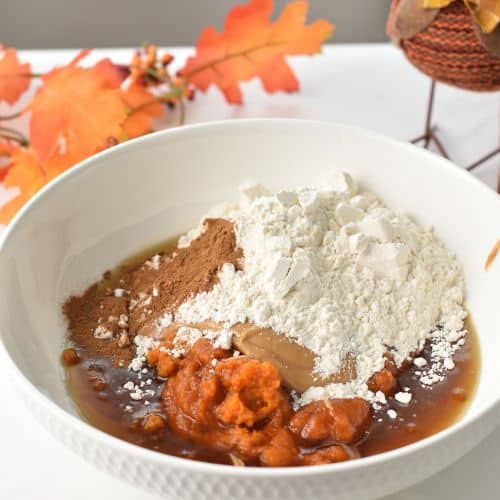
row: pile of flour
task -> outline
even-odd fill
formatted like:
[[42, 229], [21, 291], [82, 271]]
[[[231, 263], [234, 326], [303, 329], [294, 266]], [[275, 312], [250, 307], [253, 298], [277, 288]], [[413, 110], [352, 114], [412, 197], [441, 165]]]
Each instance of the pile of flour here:
[[[272, 193], [260, 185], [249, 183], [243, 187], [239, 205], [217, 207], [208, 216], [228, 219], [234, 223], [237, 241], [244, 254], [244, 269], [240, 272], [227, 263], [219, 274], [220, 282], [208, 292], [196, 295], [180, 306], [175, 317], [176, 322], [193, 323], [210, 320], [230, 325], [247, 321], [292, 338], [316, 354], [315, 370], [319, 377], [338, 372], [349, 354], [356, 360], [357, 377], [349, 383], [310, 388], [298, 397], [299, 405], [326, 398], [359, 396], [372, 401], [384, 400], [382, 393], [375, 395], [368, 390], [367, 382], [372, 375], [384, 367], [384, 354], [390, 350], [398, 366], [421, 349], [438, 327], [441, 338], [455, 340], [461, 336], [466, 312], [463, 305], [464, 287], [461, 269], [456, 259], [435, 236], [431, 229], [423, 228], [409, 216], [387, 208], [371, 192], [359, 192], [356, 184], [349, 175], [336, 171], [324, 190], [308, 188]], [[202, 224], [181, 239], [178, 246], [186, 246], [204, 230]]]

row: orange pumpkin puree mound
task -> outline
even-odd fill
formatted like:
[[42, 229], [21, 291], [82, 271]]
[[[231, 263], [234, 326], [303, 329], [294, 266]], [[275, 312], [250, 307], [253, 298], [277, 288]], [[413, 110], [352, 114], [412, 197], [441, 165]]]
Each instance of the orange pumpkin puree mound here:
[[148, 354], [148, 363], [156, 368], [159, 376], [167, 378], [162, 394], [162, 403], [169, 427], [175, 432], [191, 441], [219, 450], [229, 452], [246, 463], [270, 466], [308, 465], [343, 461], [352, 457], [352, 451], [348, 445], [353, 444], [363, 437], [371, 421], [371, 412], [368, 403], [361, 399], [342, 399], [313, 403], [294, 413], [289, 397], [281, 387], [281, 380], [277, 370], [272, 364], [243, 356], [230, 358], [230, 351], [216, 349], [207, 339], [199, 339], [182, 359], [177, 359], [158, 348]]

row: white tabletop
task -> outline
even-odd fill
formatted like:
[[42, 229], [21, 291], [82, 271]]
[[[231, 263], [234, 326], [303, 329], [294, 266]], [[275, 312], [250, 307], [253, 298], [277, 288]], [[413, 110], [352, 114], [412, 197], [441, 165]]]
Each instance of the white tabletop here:
[[[253, 82], [244, 85], [245, 105], [237, 107], [227, 105], [215, 90], [199, 96], [188, 106], [187, 123], [248, 117], [293, 117], [343, 122], [372, 129], [405, 141], [422, 133], [429, 81], [412, 67], [398, 50], [388, 45], [328, 46], [320, 57], [298, 58], [291, 61], [301, 83], [301, 93], [268, 95], [261, 90], [259, 83]], [[13, 390], [0, 362], [0, 498], [18, 500], [87, 500], [91, 498], [130, 500], [159, 500], [93, 468], [54, 439], [33, 419]], [[440, 137], [457, 164], [468, 164], [497, 146], [500, 138], [500, 92], [479, 94], [438, 86], [434, 120], [440, 125]], [[500, 498], [500, 429], [456, 464], [430, 479], [394, 496], [389, 500], [407, 500], [453, 498], [457, 500], [469, 500], [475, 497], [485, 500]], [[74, 51], [47, 51], [23, 51], [20, 56], [32, 62], [34, 72], [42, 72], [57, 64], [64, 64], [74, 55]], [[500, 156], [484, 166], [477, 175], [492, 187], [496, 181], [496, 170], [500, 165]], [[94, 52], [92, 61], [106, 55], [118, 62], [127, 62], [132, 51], [112, 49]], [[172, 52], [181, 62], [189, 49], [177, 49]], [[0, 115], [6, 110], [0, 106]]]

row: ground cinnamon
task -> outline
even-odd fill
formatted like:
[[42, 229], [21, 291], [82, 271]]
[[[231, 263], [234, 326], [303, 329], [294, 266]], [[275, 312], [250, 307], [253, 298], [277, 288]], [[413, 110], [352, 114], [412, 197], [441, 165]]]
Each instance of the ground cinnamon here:
[[224, 219], [206, 219], [204, 232], [187, 247], [155, 255], [138, 264], [123, 266], [120, 271], [120, 278], [117, 285], [111, 289], [108, 285], [110, 278], [109, 272], [105, 273], [102, 280], [89, 288], [80, 296], [71, 296], [62, 307], [68, 320], [72, 342], [92, 355], [112, 357], [115, 364], [124, 365], [134, 356], [133, 339], [142, 327], [154, 324], [163, 313], [173, 311], [188, 298], [201, 292], [208, 291], [217, 283], [219, 271], [225, 263], [233, 264], [237, 270], [242, 268], [243, 256], [241, 249], [237, 248], [233, 224]]

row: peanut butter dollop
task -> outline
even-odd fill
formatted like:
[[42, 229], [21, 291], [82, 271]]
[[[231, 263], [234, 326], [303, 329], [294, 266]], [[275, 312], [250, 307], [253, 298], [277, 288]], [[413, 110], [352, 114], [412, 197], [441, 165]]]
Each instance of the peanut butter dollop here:
[[[356, 366], [354, 357], [350, 356], [346, 358], [340, 371], [325, 378], [320, 377], [314, 373], [315, 356], [312, 351], [283, 335], [278, 334], [269, 328], [263, 328], [247, 323], [240, 323], [228, 328], [232, 335], [232, 347], [247, 356], [273, 364], [279, 372], [283, 383], [287, 387], [301, 393], [312, 386], [322, 386], [333, 383], [345, 383], [356, 378]], [[192, 328], [202, 331], [220, 331], [224, 329], [224, 325], [207, 321], [202, 323], [189, 324], [173, 323], [159, 335], [165, 339], [173, 339], [178, 329], [183, 326]], [[139, 333], [147, 335], [152, 333], [145, 330]]]

